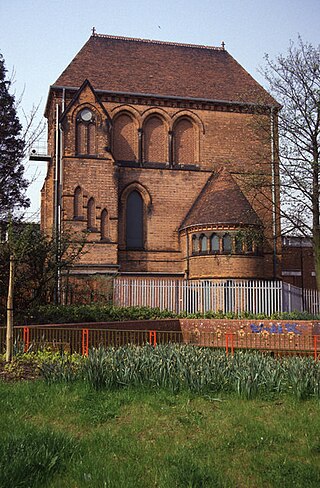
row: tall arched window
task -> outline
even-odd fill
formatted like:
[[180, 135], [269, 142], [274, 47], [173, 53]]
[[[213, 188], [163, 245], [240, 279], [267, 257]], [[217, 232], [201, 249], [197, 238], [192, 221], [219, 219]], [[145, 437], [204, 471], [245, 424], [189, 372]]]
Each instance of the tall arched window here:
[[223, 252], [227, 253], [231, 253], [232, 249], [232, 240], [230, 234], [228, 234], [228, 233], [224, 235], [222, 241], [222, 246]]
[[165, 126], [161, 118], [156, 116], [152, 116], [146, 120], [143, 129], [143, 160], [146, 162], [168, 162], [168, 135], [166, 132]]
[[101, 213], [101, 240], [105, 240], [109, 239], [109, 224], [108, 213], [106, 209], [104, 209]]
[[190, 164], [194, 163], [195, 159], [195, 138], [194, 127], [191, 121], [187, 119], [181, 119], [175, 124], [174, 131], [174, 162], [177, 164]]
[[220, 240], [218, 235], [216, 234], [212, 234], [210, 240], [210, 249], [212, 253], [218, 253], [220, 250]]
[[114, 156], [116, 160], [131, 161], [137, 161], [137, 156], [138, 150], [137, 133], [133, 118], [127, 114], [121, 114], [114, 120], [113, 127], [113, 148]]
[[93, 230], [96, 228], [96, 214], [95, 216], [96, 211], [94, 198], [91, 197], [88, 202], [87, 207], [87, 225], [88, 229]]
[[83, 200], [82, 191], [80, 186], [79, 186], [75, 189], [74, 196], [74, 218], [77, 219], [81, 219], [83, 216]]
[[144, 207], [143, 200], [139, 192], [134, 189], [129, 195], [127, 199], [126, 206], [126, 247], [129, 249], [144, 249]]
[[87, 108], [83, 108], [79, 113], [76, 120], [76, 151], [78, 155], [96, 155], [96, 132], [95, 117], [92, 111]]

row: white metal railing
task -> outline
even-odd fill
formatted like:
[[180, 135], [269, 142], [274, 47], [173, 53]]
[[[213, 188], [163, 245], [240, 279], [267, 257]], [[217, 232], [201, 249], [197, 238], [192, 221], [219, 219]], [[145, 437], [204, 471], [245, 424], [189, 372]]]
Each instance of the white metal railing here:
[[316, 290], [304, 290], [303, 297], [304, 295], [304, 309], [309, 312], [315, 315], [320, 314], [320, 293]]
[[180, 279], [151, 279], [119, 277], [114, 280], [114, 304], [122, 306], [143, 306], [158, 307], [162, 310], [166, 309], [178, 313], [184, 311], [188, 313], [205, 312], [210, 310], [216, 312], [241, 312], [264, 313], [269, 315], [275, 312], [295, 310], [302, 310], [302, 295], [300, 289], [279, 281], [257, 280], [206, 280], [188, 281]]

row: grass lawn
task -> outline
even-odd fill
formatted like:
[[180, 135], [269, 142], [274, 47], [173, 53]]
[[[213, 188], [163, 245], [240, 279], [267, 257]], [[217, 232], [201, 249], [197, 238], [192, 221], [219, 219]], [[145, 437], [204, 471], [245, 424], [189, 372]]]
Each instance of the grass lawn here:
[[33, 382], [0, 383], [0, 403], [1, 407], [0, 426], [0, 488], [30, 487], [34, 488], [127, 487], [137, 488], [150, 487], [168, 488], [179, 487], [320, 487], [320, 405], [318, 400], [298, 401], [290, 397], [281, 397], [275, 400], [242, 400], [231, 394], [222, 394], [219, 399], [187, 393], [173, 394], [163, 390], [127, 389], [97, 392], [82, 383], [70, 385], [61, 384], [47, 385], [41, 380]]

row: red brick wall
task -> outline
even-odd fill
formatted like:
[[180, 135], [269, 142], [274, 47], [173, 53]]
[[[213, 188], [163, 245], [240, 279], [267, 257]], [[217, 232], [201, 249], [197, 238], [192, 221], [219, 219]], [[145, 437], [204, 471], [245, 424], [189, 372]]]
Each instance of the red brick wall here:
[[[224, 166], [237, 175], [238, 183], [264, 223], [267, 237], [271, 237], [272, 219], [270, 204], [267, 198], [262, 203], [248, 184], [247, 177], [243, 172], [262, 170], [270, 176], [268, 146], [262, 136], [256, 115], [226, 111], [214, 111], [209, 107], [188, 109], [169, 105], [154, 108], [147, 100], [145, 104], [137, 100], [130, 104], [102, 100], [106, 111], [114, 121], [113, 155], [107, 149], [112, 142], [105, 123], [106, 117], [91, 91], [86, 89], [71, 108], [64, 122], [63, 195], [63, 221], [76, 232], [87, 229], [87, 202], [91, 197], [95, 199], [96, 213], [96, 231], [89, 233], [88, 241], [97, 243], [81, 259], [82, 263], [119, 264], [122, 272], [184, 273], [186, 269], [186, 245], [179, 234], [179, 229], [186, 215], [212, 172]], [[215, 276], [260, 278], [272, 276], [272, 242], [266, 240], [265, 258], [221, 258], [220, 263], [213, 257], [209, 257], [190, 260], [191, 277]], [[125, 202], [121, 196], [131, 183], [142, 185], [151, 202], [145, 212], [146, 251], [125, 251]], [[89, 103], [95, 112], [96, 122], [96, 158], [77, 157], [75, 153], [75, 121], [77, 110]], [[48, 229], [52, 224], [53, 173], [54, 160], [44, 186], [42, 214], [43, 227]], [[142, 129], [142, 160], [169, 163], [162, 168], [152, 169], [148, 167], [116, 167], [113, 156], [119, 159], [137, 161], [139, 153], [138, 127]], [[83, 191], [83, 219], [75, 221], [73, 213], [74, 191], [78, 185]], [[169, 164], [170, 155], [169, 132], [173, 130], [172, 156], [184, 164], [198, 163], [198, 169], [194, 171], [183, 168], [170, 169]], [[110, 243], [100, 243], [101, 211], [107, 209], [110, 234]], [[54, 118], [55, 102], [53, 98], [49, 112], [49, 149], [54, 152]]]

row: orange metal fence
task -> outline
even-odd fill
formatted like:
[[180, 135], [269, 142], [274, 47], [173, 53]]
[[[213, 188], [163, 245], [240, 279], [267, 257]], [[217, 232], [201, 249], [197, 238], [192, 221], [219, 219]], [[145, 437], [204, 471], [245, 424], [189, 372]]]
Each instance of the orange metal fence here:
[[[90, 348], [102, 346], [107, 347], [118, 347], [130, 344], [141, 345], [148, 343], [152, 345], [171, 343], [185, 343], [204, 347], [225, 348], [226, 352], [233, 354], [235, 349], [250, 349], [264, 351], [276, 354], [296, 354], [313, 355], [316, 360], [320, 355], [320, 335], [302, 335], [290, 333], [278, 334], [252, 333], [246, 333], [242, 331], [232, 332], [192, 331], [127, 330], [99, 328], [88, 328], [82, 325], [75, 327], [60, 327], [40, 326], [14, 327], [14, 343], [16, 351], [25, 352], [29, 350], [35, 351], [48, 348], [52, 350], [72, 353], [76, 352], [83, 355], [88, 355]], [[5, 352], [5, 327], [0, 327], [0, 353]]]

